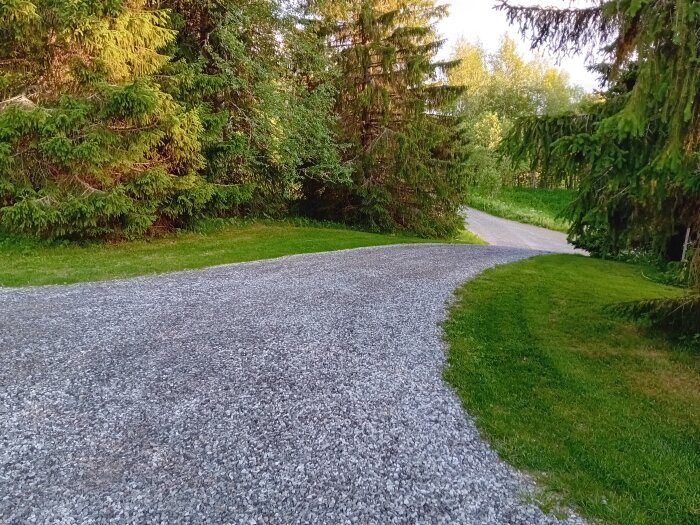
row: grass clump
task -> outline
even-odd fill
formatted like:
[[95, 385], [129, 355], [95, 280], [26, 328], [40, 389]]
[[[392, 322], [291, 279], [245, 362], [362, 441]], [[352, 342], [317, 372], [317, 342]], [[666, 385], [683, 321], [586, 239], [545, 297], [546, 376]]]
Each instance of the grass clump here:
[[700, 367], [700, 355], [689, 347], [650, 335], [644, 328], [609, 313], [607, 305], [650, 298], [672, 298], [681, 296], [682, 290], [654, 283], [643, 277], [639, 266], [567, 255], [544, 256], [489, 270], [459, 290], [444, 329], [450, 350], [445, 374], [483, 434], [509, 463], [534, 474], [556, 500], [574, 506], [587, 517], [625, 525], [687, 525], [700, 523]]
[[512, 187], [514, 188], [502, 188], [496, 196], [489, 196], [476, 193], [472, 193], [467, 196], [466, 204], [472, 207], [500, 217], [564, 232], [568, 232], [569, 222], [559, 216], [573, 200], [576, 194], [573, 190]]

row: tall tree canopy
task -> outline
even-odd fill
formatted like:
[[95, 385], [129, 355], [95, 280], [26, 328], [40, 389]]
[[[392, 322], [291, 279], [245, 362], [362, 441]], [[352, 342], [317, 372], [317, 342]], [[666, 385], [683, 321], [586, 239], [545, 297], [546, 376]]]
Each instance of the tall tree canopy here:
[[314, 186], [308, 188], [309, 203], [318, 211], [327, 211], [332, 218], [339, 216], [380, 229], [411, 229], [427, 235], [444, 235], [453, 233], [462, 224], [458, 213], [463, 177], [457, 168], [456, 123], [444, 110], [460, 91], [446, 85], [442, 76], [455, 64], [435, 61], [436, 53], [444, 43], [435, 36], [434, 24], [446, 14], [445, 6], [437, 6], [433, 0], [346, 0], [319, 4], [318, 11], [322, 18], [321, 28], [339, 71], [336, 108], [341, 122], [341, 139], [346, 143], [345, 158], [352, 166], [353, 174], [351, 184], [331, 188]]
[[464, 92], [458, 97], [453, 111], [461, 118], [466, 144], [466, 168], [471, 186], [481, 193], [494, 193], [503, 185], [515, 185], [527, 178], [529, 182], [544, 186], [550, 185], [550, 180], [535, 173], [523, 166], [512, 167], [500, 157], [497, 151], [503, 136], [509, 131], [516, 119], [526, 116], [539, 115], [555, 115], [570, 111], [578, 104], [583, 95], [582, 89], [571, 85], [565, 72], [558, 70], [539, 56], [528, 60], [519, 54], [514, 40], [504, 35], [497, 51], [491, 54], [480, 44], [459, 41], [452, 55], [457, 64], [448, 74], [450, 85], [463, 86]]
[[[535, 167], [553, 174], [577, 173], [581, 179], [579, 196], [571, 210], [573, 238], [580, 244], [600, 253], [615, 253], [629, 248], [652, 249], [669, 256], [674, 241], [691, 227], [691, 238], [698, 239], [700, 220], [700, 3], [693, 0], [599, 0], [584, 8], [558, 9], [514, 6], [504, 1], [498, 7], [530, 37], [534, 48], [545, 46], [557, 53], [581, 52], [592, 49], [599, 57], [602, 88], [600, 99], [587, 105], [583, 111], [561, 117], [524, 119], [513, 130], [507, 142], [509, 152], [517, 158], [526, 159]], [[692, 266], [697, 279], [700, 255], [696, 240]]]

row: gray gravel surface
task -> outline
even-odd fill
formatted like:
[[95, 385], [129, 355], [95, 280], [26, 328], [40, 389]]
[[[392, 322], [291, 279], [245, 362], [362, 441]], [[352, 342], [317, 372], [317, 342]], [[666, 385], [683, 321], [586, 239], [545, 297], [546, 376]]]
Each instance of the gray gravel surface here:
[[560, 253], [570, 253], [587, 254], [584, 250], [577, 249], [568, 243], [566, 234], [548, 229], [501, 218], [470, 208], [465, 208], [463, 211], [468, 225], [468, 229], [491, 245], [524, 248]]
[[530, 256], [532, 251], [488, 246], [413, 245], [373, 248], [300, 256], [120, 281], [22, 289], [0, 289], [0, 523], [399, 523], [546, 524], [558, 522], [522, 498], [530, 488], [528, 480], [500, 461], [485, 443], [441, 376], [444, 354], [439, 325], [456, 285], [486, 268]]

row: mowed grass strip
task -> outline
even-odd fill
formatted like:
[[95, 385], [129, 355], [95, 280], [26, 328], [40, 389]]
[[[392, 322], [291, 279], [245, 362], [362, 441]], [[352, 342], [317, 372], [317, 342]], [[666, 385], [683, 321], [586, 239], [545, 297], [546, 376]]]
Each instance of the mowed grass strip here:
[[469, 194], [466, 201], [469, 206], [497, 216], [558, 231], [567, 232], [570, 224], [559, 216], [563, 210], [574, 200], [575, 192], [570, 190], [514, 187], [512, 188], [502, 188], [496, 196], [487, 196], [476, 193]]
[[[424, 239], [406, 235], [379, 234], [332, 226], [271, 222], [232, 224], [199, 232], [186, 232], [149, 240], [107, 244], [96, 243], [83, 246], [72, 244], [50, 244], [10, 237], [0, 238], [0, 286], [20, 286], [75, 283], [200, 268], [214, 265], [272, 258], [289, 255], [382, 245], [441, 241]], [[480, 239], [465, 230], [458, 238], [449, 241], [463, 243], [479, 243]]]
[[535, 475], [544, 489], [540, 501], [551, 503], [561, 496], [563, 503], [576, 507], [586, 516], [612, 523], [635, 525], [687, 525], [700, 523], [700, 352], [650, 335], [637, 325], [616, 318], [603, 310], [607, 304], [644, 298], [675, 296], [683, 291], [656, 284], [642, 277], [640, 267], [570, 255], [542, 256], [489, 270], [460, 289], [444, 327], [450, 350], [445, 374], [483, 434], [508, 462]]

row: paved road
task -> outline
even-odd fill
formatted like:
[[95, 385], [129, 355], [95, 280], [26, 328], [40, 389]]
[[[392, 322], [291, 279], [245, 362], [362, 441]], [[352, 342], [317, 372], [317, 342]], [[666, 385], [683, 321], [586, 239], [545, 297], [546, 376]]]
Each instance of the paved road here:
[[469, 229], [491, 245], [525, 248], [561, 253], [575, 253], [584, 254], [587, 252], [575, 248], [567, 242], [567, 234], [531, 225], [524, 224], [501, 218], [467, 207], [464, 211]]
[[390, 523], [547, 524], [557, 522], [523, 499], [530, 484], [484, 444], [451, 390], [442, 382], [443, 351], [438, 324], [453, 290], [462, 281], [491, 266], [529, 257], [533, 251], [487, 246], [414, 245], [373, 248], [300, 256], [120, 281], [23, 289], [0, 289], [0, 523]]

